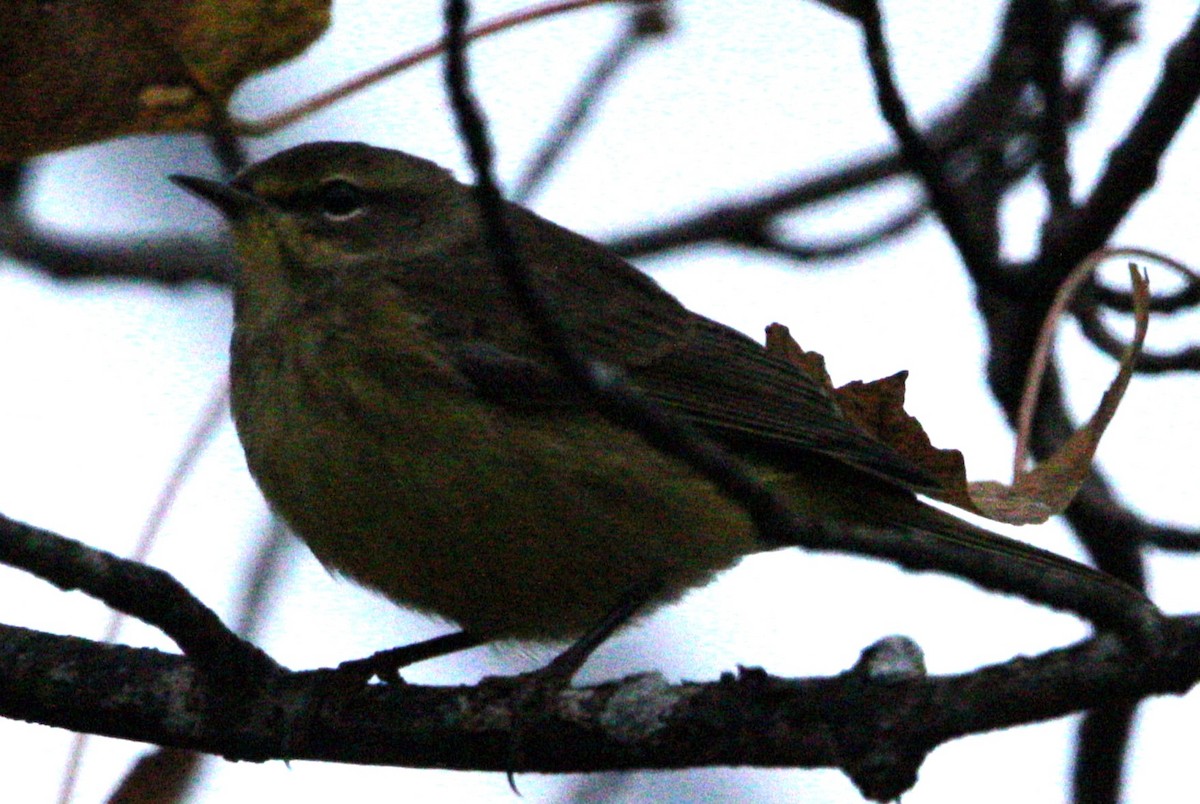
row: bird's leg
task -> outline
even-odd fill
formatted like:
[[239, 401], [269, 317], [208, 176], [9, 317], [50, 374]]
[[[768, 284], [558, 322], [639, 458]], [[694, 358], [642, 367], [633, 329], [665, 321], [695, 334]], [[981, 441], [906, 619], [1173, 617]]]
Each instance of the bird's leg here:
[[515, 774], [522, 759], [521, 753], [523, 737], [533, 723], [570, 684], [571, 680], [595, 650], [618, 629], [629, 622], [632, 617], [661, 590], [663, 581], [659, 578], [650, 578], [630, 588], [596, 625], [576, 640], [543, 668], [519, 677], [512, 707], [512, 723], [506, 775], [511, 789], [519, 794], [515, 782]]
[[376, 653], [365, 658], [343, 662], [337, 668], [316, 671], [308, 702], [285, 728], [284, 746], [287, 753], [299, 747], [314, 722], [320, 717], [336, 718], [347, 700], [374, 677], [390, 685], [405, 684], [399, 670], [412, 664], [474, 647], [491, 640], [463, 631], [459, 631]]
[[474, 647], [489, 641], [488, 637], [478, 636], [462, 630], [403, 646], [378, 652], [365, 658], [343, 662], [333, 671], [347, 680], [356, 680], [358, 684], [365, 684], [373, 676], [388, 684], [404, 683], [399, 671], [403, 668], [423, 661]]

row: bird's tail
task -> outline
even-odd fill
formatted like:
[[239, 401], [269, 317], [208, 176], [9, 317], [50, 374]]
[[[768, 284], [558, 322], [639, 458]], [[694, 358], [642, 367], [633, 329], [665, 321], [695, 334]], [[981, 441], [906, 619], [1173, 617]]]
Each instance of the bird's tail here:
[[1111, 630], [1121, 635], [1130, 646], [1143, 652], [1156, 653], [1165, 639], [1163, 614], [1143, 593], [1114, 576], [1042, 548], [986, 530], [907, 495], [899, 511], [889, 511], [889, 520], [869, 535], [880, 551], [908, 569], [947, 572], [992, 590], [1017, 595], [1029, 601], [1079, 615], [1102, 630]]
[[811, 522], [825, 523], [823, 545], [828, 549], [883, 558], [913, 571], [934, 571], [953, 575], [990, 590], [1016, 595], [1031, 602], [1079, 615], [1101, 629], [1116, 632], [1133, 648], [1150, 654], [1159, 651], [1166, 640], [1164, 615], [1138, 590], [1109, 574], [1057, 554], [987, 530], [928, 505], [909, 492], [840, 467], [831, 466], [821, 473], [776, 474], [767, 481], [791, 498], [796, 512]]

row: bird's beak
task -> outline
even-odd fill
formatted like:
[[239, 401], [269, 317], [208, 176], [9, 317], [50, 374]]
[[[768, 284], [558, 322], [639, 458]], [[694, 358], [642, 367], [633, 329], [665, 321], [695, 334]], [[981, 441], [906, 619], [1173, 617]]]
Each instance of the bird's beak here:
[[215, 206], [226, 217], [231, 220], [237, 220], [253, 209], [261, 209], [265, 203], [253, 194], [228, 184], [201, 177], [185, 175], [171, 175], [170, 180], [197, 196]]

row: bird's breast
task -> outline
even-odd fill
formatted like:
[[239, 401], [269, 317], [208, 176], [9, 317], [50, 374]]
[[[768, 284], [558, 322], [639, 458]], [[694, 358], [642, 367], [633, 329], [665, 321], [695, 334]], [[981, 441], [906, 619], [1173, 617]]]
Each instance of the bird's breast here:
[[231, 405], [248, 464], [268, 500], [325, 565], [403, 604], [444, 617], [475, 633], [503, 638], [558, 639], [580, 635], [603, 617], [629, 589], [653, 577], [665, 582], [664, 601], [701, 582], [757, 547], [747, 517], [703, 479], [632, 434], [589, 412], [515, 411], [477, 397], [447, 369], [414, 327], [411, 341], [385, 356], [318, 329], [293, 328], [253, 342], [234, 343]]

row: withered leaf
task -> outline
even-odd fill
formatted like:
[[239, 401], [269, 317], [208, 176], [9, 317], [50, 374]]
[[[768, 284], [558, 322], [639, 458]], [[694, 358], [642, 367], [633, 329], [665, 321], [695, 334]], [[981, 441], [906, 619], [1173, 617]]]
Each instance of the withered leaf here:
[[[907, 372], [871, 382], [855, 381], [833, 390], [833, 396], [845, 417], [866, 433], [897, 451], [937, 481], [937, 488], [921, 490], [936, 499], [990, 519], [1011, 524], [1041, 523], [1066, 509], [1088, 475], [1101, 435], [1114, 415], [1130, 379], [1136, 358], [1141, 350], [1147, 328], [1149, 291], [1146, 278], [1132, 269], [1135, 306], [1136, 330], [1131, 344], [1121, 361], [1118, 373], [1092, 418], [1069, 438], [1057, 453], [1035, 468], [1018, 474], [1011, 485], [993, 481], [968, 482], [963, 455], [959, 450], [934, 448], [920, 422], [903, 410]], [[767, 328], [767, 350], [790, 361], [828, 388], [833, 388], [822, 355], [801, 349], [783, 325], [774, 324]]]
[[220, 117], [233, 90], [249, 75], [300, 53], [328, 27], [330, 0], [61, 0], [49, 3], [38, 0], [6, 0], [0, 7], [0, 29], [9, 33], [0, 60], [0, 75], [5, 91], [0, 94], [0, 159], [14, 160], [98, 140], [135, 133], [195, 130]]

